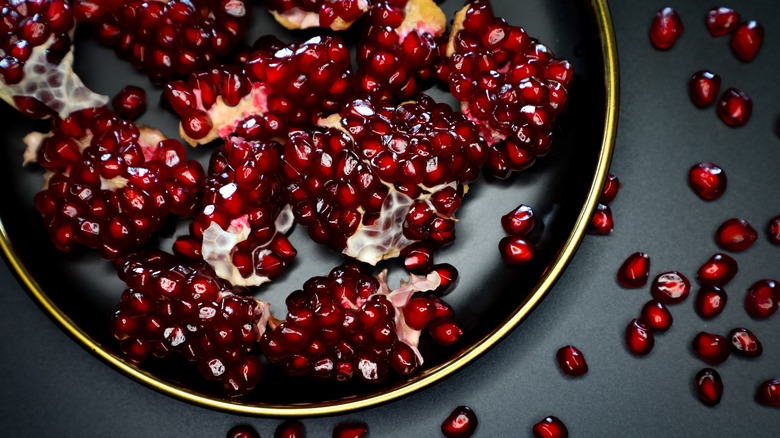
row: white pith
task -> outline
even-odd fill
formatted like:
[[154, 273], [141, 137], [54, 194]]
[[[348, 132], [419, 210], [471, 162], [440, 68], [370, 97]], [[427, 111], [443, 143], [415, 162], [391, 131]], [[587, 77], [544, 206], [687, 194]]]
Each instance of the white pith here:
[[441, 36], [446, 29], [446, 25], [447, 19], [444, 13], [433, 0], [409, 0], [405, 8], [405, 16], [403, 21], [400, 26], [396, 29], [396, 33], [400, 36], [400, 41], [403, 41], [408, 34], [414, 32], [421, 34], [428, 33], [436, 37]]

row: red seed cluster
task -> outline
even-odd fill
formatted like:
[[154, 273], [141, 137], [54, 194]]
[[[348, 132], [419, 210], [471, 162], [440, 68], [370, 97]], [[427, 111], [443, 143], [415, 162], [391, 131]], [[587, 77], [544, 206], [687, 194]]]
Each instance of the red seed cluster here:
[[[363, 15], [366, 11], [360, 7], [361, 0], [330, 0], [326, 1], [306, 0], [268, 0], [263, 3], [268, 9], [288, 18], [292, 14], [306, 13], [318, 16], [315, 24], [319, 27], [332, 28], [336, 30], [344, 29]], [[292, 23], [291, 17], [286, 20], [291, 23], [287, 24], [287, 28], [297, 23]], [[373, 3], [373, 0], [366, 3]], [[299, 24], [298, 27], [304, 27]]]

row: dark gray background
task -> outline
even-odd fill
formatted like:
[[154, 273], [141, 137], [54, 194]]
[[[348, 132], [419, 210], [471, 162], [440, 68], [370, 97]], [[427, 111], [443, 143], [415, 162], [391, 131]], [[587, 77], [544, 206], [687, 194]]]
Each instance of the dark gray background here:
[[[612, 207], [617, 228], [611, 236], [588, 236], [554, 290], [523, 324], [490, 352], [446, 381], [399, 401], [350, 415], [303, 420], [310, 436], [328, 436], [334, 424], [352, 419], [368, 422], [373, 436], [439, 436], [439, 424], [457, 404], [473, 406], [481, 423], [476, 436], [529, 436], [532, 424], [547, 415], [557, 415], [567, 424], [573, 436], [778, 436], [780, 410], [760, 407], [751, 398], [759, 381], [780, 376], [780, 315], [763, 322], [749, 319], [742, 305], [746, 287], [760, 278], [780, 278], [780, 247], [769, 244], [763, 233], [768, 219], [780, 213], [780, 140], [773, 131], [780, 112], [780, 37], [780, 8], [774, 0], [730, 2], [746, 19], [757, 18], [766, 28], [765, 44], [752, 64], [741, 63], [730, 52], [727, 38], [711, 38], [703, 25], [704, 13], [714, 3], [702, 0], [610, 1], [620, 50], [621, 84], [620, 129], [612, 168], [624, 184]], [[0, 267], [0, 383], [0, 436], [163, 436], [222, 437], [232, 425], [244, 422], [254, 425], [263, 436], [270, 436], [281, 420], [245, 418], [199, 408], [159, 394], [123, 376], [96, 359], [57, 328], [30, 299], [4, 264]], [[759, 241], [749, 251], [735, 255], [741, 267], [738, 275], [726, 288], [731, 299], [723, 315], [707, 323], [693, 312], [693, 298], [671, 309], [676, 321], [670, 332], [657, 337], [655, 350], [643, 360], [632, 357], [623, 347], [622, 330], [649, 297], [647, 290], [623, 290], [614, 281], [614, 272], [626, 256], [639, 249], [652, 255], [652, 275], [673, 268], [693, 277], [698, 266], [717, 250], [711, 235], [723, 220], [738, 215], [762, 231]], [[700, 329], [724, 334], [736, 326], [747, 326], [762, 339], [766, 353], [756, 361], [733, 357], [718, 368], [726, 386], [722, 403], [714, 408], [705, 407], [694, 398], [691, 381], [703, 365], [690, 353], [690, 341]], [[687, 77], [705, 67], [722, 75], [724, 88], [736, 85], [754, 99], [754, 115], [747, 127], [732, 130], [718, 121], [714, 109], [696, 110], [687, 98]], [[705, 204], [686, 187], [687, 168], [698, 161], [712, 161], [724, 167], [730, 179], [727, 193], [717, 201]], [[687, 27], [677, 45], [667, 53], [654, 50], [648, 42], [647, 30], [654, 11], [668, 4], [678, 9]], [[555, 365], [554, 352], [566, 343], [578, 346], [587, 358], [591, 372], [579, 379], [564, 378]]]

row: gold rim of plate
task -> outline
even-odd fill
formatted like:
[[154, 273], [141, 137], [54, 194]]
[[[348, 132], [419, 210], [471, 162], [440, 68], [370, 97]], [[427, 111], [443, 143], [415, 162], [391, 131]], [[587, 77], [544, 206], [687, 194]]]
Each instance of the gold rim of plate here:
[[382, 404], [407, 395], [448, 377], [477, 358], [491, 348], [528, 316], [533, 309], [550, 290], [570, 261], [586, 233], [608, 173], [616, 137], [619, 96], [618, 56], [611, 14], [606, 0], [591, 0], [601, 38], [605, 84], [606, 102], [604, 130], [597, 168], [589, 190], [586, 202], [577, 219], [573, 230], [559, 253], [534, 289], [506, 322], [492, 331], [476, 344], [448, 362], [433, 368], [425, 370], [410, 383], [383, 393], [354, 398], [347, 401], [335, 401], [310, 405], [253, 405], [235, 401], [220, 400], [164, 382], [155, 376], [128, 363], [124, 359], [109, 352], [82, 330], [50, 300], [16, 255], [3, 224], [0, 219], [0, 244], [8, 261], [32, 295], [54, 320], [91, 352], [129, 376], [158, 391], [204, 407], [247, 415], [283, 417], [296, 417], [338, 414]]

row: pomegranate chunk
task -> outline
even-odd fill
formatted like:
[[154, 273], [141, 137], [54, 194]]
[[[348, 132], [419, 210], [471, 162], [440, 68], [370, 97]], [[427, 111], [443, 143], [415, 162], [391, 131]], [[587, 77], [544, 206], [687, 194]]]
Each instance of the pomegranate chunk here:
[[499, 251], [504, 262], [508, 265], [524, 265], [529, 263], [533, 260], [535, 249], [533, 244], [522, 238], [511, 236], [506, 236], [499, 243]]
[[480, 126], [482, 135], [491, 147], [486, 167], [489, 173], [498, 178], [508, 178], [514, 171], [521, 171], [532, 165], [538, 156], [545, 156], [551, 148], [555, 119], [565, 108], [568, 98], [568, 89], [574, 77], [573, 68], [568, 61], [555, 58], [549, 48], [529, 37], [522, 27], [510, 26], [503, 18], [495, 17], [488, 0], [476, 0], [469, 3], [456, 14], [448, 42], [437, 70], [438, 77], [448, 84], [451, 92], [461, 103], [461, 112]]
[[535, 216], [530, 206], [521, 203], [517, 208], [501, 217], [501, 223], [504, 230], [508, 235], [520, 237], [525, 237], [533, 230], [536, 222]]
[[688, 179], [689, 185], [696, 194], [701, 198], [708, 201], [714, 200], [718, 198], [725, 192], [727, 185], [727, 178], [725, 173], [722, 168], [712, 163], [706, 162], [702, 162], [692, 166], [689, 172]]
[[667, 307], [661, 302], [657, 300], [649, 300], [643, 307], [641, 311], [640, 320], [646, 325], [654, 331], [663, 332], [667, 331], [673, 325], [673, 318]]
[[709, 258], [699, 269], [697, 273], [697, 279], [702, 285], [722, 287], [731, 281], [738, 272], [738, 265], [735, 259], [723, 253], [718, 253]]
[[366, 0], [268, 0], [263, 3], [279, 23], [288, 29], [305, 29], [315, 27], [322, 27], [334, 30], [344, 30], [348, 28], [359, 18], [370, 9], [372, 1]]
[[233, 427], [229, 430], [227, 434], [227, 438], [260, 438], [260, 436], [257, 432], [252, 426], [248, 425], [239, 425]]
[[752, 61], [761, 47], [764, 37], [764, 31], [763, 26], [754, 20], [750, 20], [738, 26], [732, 35], [731, 40], [731, 47], [736, 56], [743, 61], [748, 62]]
[[732, 251], [743, 251], [749, 248], [756, 240], [758, 236], [757, 231], [745, 220], [737, 218], [731, 218], [722, 223], [716, 232], [715, 239], [717, 244], [723, 248]]
[[780, 299], [780, 287], [775, 280], [764, 279], [756, 282], [748, 288], [744, 304], [747, 311], [750, 316], [756, 319], [765, 319], [774, 314], [777, 310]]
[[548, 416], [533, 426], [532, 433], [534, 438], [568, 438], [568, 430], [564, 423], [561, 420], [554, 416]]
[[128, 85], [121, 90], [117, 94], [112, 100], [112, 105], [115, 112], [121, 117], [130, 120], [136, 120], [146, 109], [146, 94], [145, 90], [137, 86]]
[[691, 288], [689, 280], [682, 274], [676, 271], [671, 271], [662, 273], [655, 277], [651, 285], [651, 293], [654, 298], [666, 304], [678, 304], [685, 300], [688, 296]]
[[614, 200], [617, 195], [621, 185], [619, 178], [611, 173], [609, 173], [600, 197], [599, 203], [604, 204], [610, 204]]
[[689, 94], [692, 101], [695, 105], [701, 108], [709, 106], [716, 100], [720, 90], [721, 80], [720, 76], [710, 71], [702, 70], [693, 74], [689, 83]]
[[748, 123], [752, 115], [752, 101], [748, 95], [742, 91], [734, 88], [729, 88], [722, 95], [717, 108], [718, 115], [725, 124], [732, 127], [741, 127]]
[[729, 337], [731, 341], [732, 350], [739, 355], [753, 358], [761, 356], [763, 349], [761, 342], [753, 332], [745, 328], [736, 328], [730, 331]]
[[633, 355], [643, 356], [649, 354], [654, 345], [654, 335], [650, 328], [644, 323], [638, 319], [633, 319], [626, 328], [625, 337], [626, 343], [629, 350]]
[[186, 160], [184, 148], [178, 141], [166, 139], [160, 132], [149, 128], [139, 128], [131, 122], [123, 120], [106, 108], [79, 111], [64, 119], [54, 118], [49, 134], [31, 133], [22, 140], [27, 144], [25, 163], [36, 161], [46, 171], [44, 188], [35, 195], [35, 206], [42, 216], [53, 243], [60, 251], [69, 252], [77, 243], [99, 250], [104, 258], [113, 259], [140, 248], [163, 223], [169, 214], [188, 218], [195, 210], [204, 176], [200, 164], [193, 160]]
[[639, 252], [635, 252], [628, 257], [622, 264], [618, 270], [617, 275], [617, 280], [622, 287], [629, 288], [638, 288], [642, 287], [646, 284], [649, 277], [650, 263], [650, 257], [645, 253]]
[[682, 21], [678, 13], [672, 7], [665, 7], [657, 12], [653, 19], [650, 29], [650, 39], [653, 45], [658, 49], [665, 50], [671, 48], [682, 34], [684, 29]]
[[780, 244], [780, 214], [770, 220], [767, 226], [767, 232], [770, 242], [774, 244]]
[[443, 422], [441, 426], [442, 434], [447, 438], [467, 438], [472, 436], [475, 432], [478, 426], [478, 419], [474, 411], [469, 406], [457, 406], [452, 412]]
[[128, 284], [112, 319], [112, 333], [119, 341], [129, 361], [143, 363], [149, 356], [164, 357], [174, 351], [197, 365], [198, 369], [205, 378], [221, 382], [227, 395], [238, 396], [251, 391], [258, 383], [262, 374], [262, 363], [252, 352], [257, 341], [264, 331], [269, 314], [269, 304], [243, 295], [248, 291], [230, 285], [217, 277], [212, 269], [201, 261], [186, 261], [164, 252], [155, 251], [136, 253], [127, 257], [117, 265], [119, 277]]
[[727, 302], [727, 295], [724, 290], [716, 286], [703, 286], [697, 294], [694, 307], [697, 313], [704, 319], [710, 319], [719, 315], [725, 307]]
[[593, 234], [605, 235], [611, 233], [614, 227], [614, 224], [611, 210], [608, 205], [602, 204], [598, 204], [589, 228], [589, 232]]
[[704, 368], [696, 374], [694, 381], [695, 385], [695, 390], [700, 401], [706, 405], [714, 406], [720, 403], [723, 391], [723, 385], [722, 380], [718, 372], [711, 368]]
[[712, 365], [718, 365], [724, 362], [730, 356], [729, 341], [724, 337], [716, 334], [704, 332], [699, 332], [695, 337], [692, 344], [694, 351], [699, 358], [705, 362]]
[[740, 15], [733, 9], [725, 7], [714, 7], [709, 10], [706, 16], [706, 24], [712, 36], [721, 36], [726, 35], [734, 31], [739, 23]]
[[332, 437], [335, 438], [364, 438], [368, 436], [369, 430], [368, 426], [366, 424], [358, 422], [352, 422], [348, 423], [342, 423], [335, 426], [333, 430]]
[[573, 346], [569, 345], [561, 348], [556, 352], [556, 357], [559, 367], [564, 374], [571, 376], [581, 376], [588, 372], [588, 366], [583, 354], [580, 350]]
[[757, 402], [763, 405], [773, 407], [780, 407], [780, 379], [775, 379], [771, 380], [768, 380], [761, 383], [756, 390], [755, 397]]

